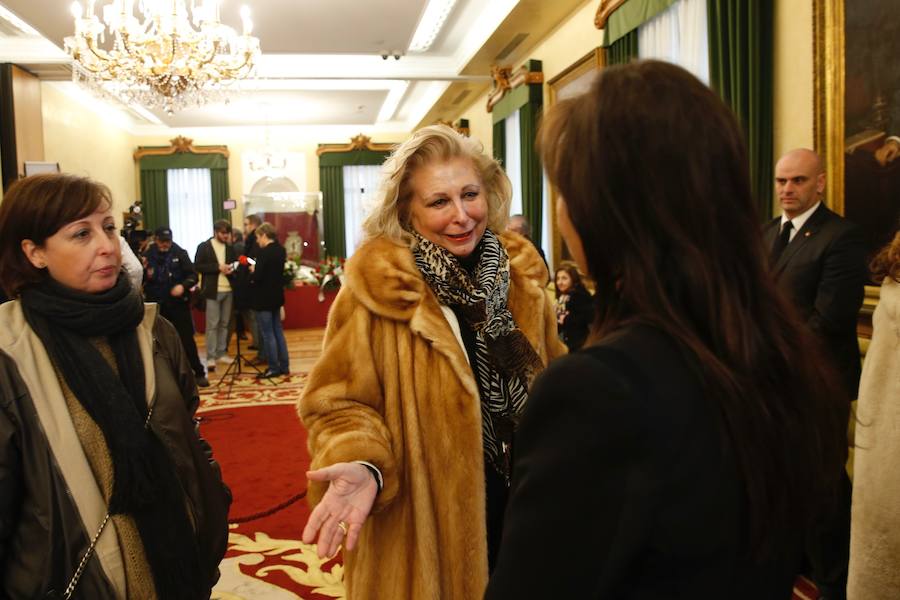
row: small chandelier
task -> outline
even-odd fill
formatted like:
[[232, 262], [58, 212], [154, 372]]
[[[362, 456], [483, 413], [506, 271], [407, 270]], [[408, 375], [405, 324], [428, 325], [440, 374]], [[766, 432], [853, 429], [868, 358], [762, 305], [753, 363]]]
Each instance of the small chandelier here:
[[[73, 80], [106, 94], [149, 107], [162, 107], [170, 116], [175, 110], [221, 99], [230, 84], [249, 75], [260, 52], [258, 38], [251, 37], [252, 24], [247, 6], [241, 8], [243, 30], [241, 35], [219, 21], [219, 0], [190, 0], [190, 20], [184, 0], [115, 0], [102, 7], [102, 22], [95, 13], [95, 0], [87, 0], [88, 12], [83, 16], [82, 5], [77, 1], [72, 4], [72, 13], [75, 18], [75, 35], [65, 38], [65, 49], [73, 58]], [[103, 49], [107, 28], [112, 39], [111, 48]], [[134, 15], [135, 3], [143, 21]]]

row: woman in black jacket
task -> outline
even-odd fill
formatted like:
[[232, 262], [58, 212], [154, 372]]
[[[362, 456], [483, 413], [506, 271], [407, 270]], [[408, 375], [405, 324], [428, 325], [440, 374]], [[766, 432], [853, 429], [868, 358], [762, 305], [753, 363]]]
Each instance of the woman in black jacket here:
[[279, 244], [274, 227], [268, 223], [263, 223], [255, 230], [258, 248], [256, 256], [256, 264], [251, 266], [251, 305], [254, 311], [268, 364], [268, 369], [257, 377], [262, 378], [290, 374], [288, 353], [279, 311], [284, 304], [284, 266], [286, 258], [285, 249]]
[[733, 115], [714, 92], [680, 67], [653, 60], [605, 68], [588, 93], [559, 103], [544, 117], [540, 149], [548, 175], [561, 194], [557, 210], [559, 229], [580, 268], [596, 281], [593, 344], [552, 363], [535, 383], [518, 432], [512, 483], [499, 559], [485, 598], [696, 599], [719, 598], [788, 599], [800, 568], [804, 538], [835, 495], [845, 459], [848, 398], [768, 273], [742, 133]]
[[576, 351], [584, 345], [594, 313], [590, 294], [585, 287], [576, 265], [567, 262], [562, 264], [555, 274], [556, 308], [558, 332], [559, 338], [568, 348], [570, 352]]

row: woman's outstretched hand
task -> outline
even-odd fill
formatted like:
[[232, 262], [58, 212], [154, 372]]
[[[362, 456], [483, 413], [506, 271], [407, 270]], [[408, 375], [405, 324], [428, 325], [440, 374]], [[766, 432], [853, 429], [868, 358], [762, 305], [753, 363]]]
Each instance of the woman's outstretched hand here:
[[[369, 514], [378, 490], [374, 477], [366, 467], [357, 463], [336, 463], [324, 468], [307, 472], [308, 479], [312, 481], [329, 481], [329, 486], [322, 499], [312, 512], [302, 534], [302, 541], [307, 544], [312, 543], [318, 535], [318, 554], [320, 558], [333, 556], [337, 551], [339, 546], [343, 541], [347, 550], [352, 550], [356, 545], [362, 526]], [[346, 533], [338, 524], [343, 522], [347, 529]]]

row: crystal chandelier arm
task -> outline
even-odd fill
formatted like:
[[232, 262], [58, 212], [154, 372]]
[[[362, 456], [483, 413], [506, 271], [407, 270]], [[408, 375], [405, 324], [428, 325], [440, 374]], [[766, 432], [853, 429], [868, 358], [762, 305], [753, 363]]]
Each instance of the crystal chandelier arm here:
[[[133, 14], [134, 0], [102, 0], [105, 28], [95, 18], [82, 20], [80, 6], [73, 10], [76, 27], [75, 36], [66, 39], [66, 48], [74, 60], [73, 79], [90, 86], [102, 94], [109, 94], [150, 107], [161, 106], [171, 113], [175, 109], [207, 101], [224, 90], [225, 86], [250, 75], [259, 52], [259, 40], [249, 35], [252, 28], [248, 9], [242, 8], [243, 36], [221, 23], [218, 17], [219, 0], [191, 0], [191, 15], [195, 9], [200, 9], [199, 32], [192, 24], [183, 0], [140, 0], [140, 17]], [[107, 47], [103, 35], [106, 30], [113, 38], [111, 47]], [[92, 14], [95, 0], [89, 0]]]
[[[93, 56], [99, 61], [104, 64], [110, 62], [111, 58], [109, 53], [95, 45], [96, 41], [94, 37], [88, 37], [86, 40], [86, 46]], [[98, 70], [90, 69], [93, 72], [99, 72]], [[88, 65], [82, 65], [86, 67]]]

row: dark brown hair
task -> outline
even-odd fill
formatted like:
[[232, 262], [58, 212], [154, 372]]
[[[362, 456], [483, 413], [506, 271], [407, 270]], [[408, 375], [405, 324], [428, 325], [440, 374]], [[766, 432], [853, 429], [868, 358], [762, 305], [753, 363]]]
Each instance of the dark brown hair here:
[[889, 277], [900, 284], [900, 230], [895, 235], [892, 242], [883, 247], [875, 256], [870, 263], [869, 267], [873, 281], [880, 286], [884, 279]]
[[562, 102], [549, 111], [541, 128], [540, 151], [551, 182], [558, 188], [584, 249], [589, 275], [596, 281], [595, 314], [591, 335], [594, 340], [630, 323], [647, 323], [665, 332], [695, 358], [694, 367], [721, 419], [721, 436], [735, 457], [743, 485], [748, 516], [746, 549], [758, 558], [775, 554], [790, 544], [815, 515], [811, 501], [833, 497], [845, 458], [849, 401], [810, 336], [776, 288], [767, 270], [759, 219], [750, 190], [747, 155], [741, 130], [731, 112], [709, 88], [680, 67], [657, 61], [641, 61], [605, 69], [587, 94]]
[[258, 227], [262, 222], [262, 221], [258, 214], [250, 214], [245, 217], [247, 221], [249, 221], [254, 227]]
[[214, 231], [219, 232], [225, 232], [230, 233], [232, 230], [232, 226], [230, 222], [224, 219], [220, 219], [214, 222]]
[[111, 193], [105, 185], [87, 178], [64, 174], [43, 174], [24, 178], [13, 183], [5, 194], [0, 205], [0, 284], [10, 297], [16, 297], [24, 287], [42, 281], [46, 276], [46, 272], [34, 267], [27, 258], [21, 246], [23, 240], [30, 240], [40, 247], [63, 226], [93, 213], [104, 204], [112, 206]]
[[578, 269], [577, 265], [568, 261], [564, 261], [559, 265], [554, 274], [554, 288], [557, 296], [561, 293], [556, 283], [556, 276], [561, 271], [565, 271], [569, 276], [572, 282], [572, 291], [585, 288], [580, 271]]

